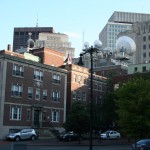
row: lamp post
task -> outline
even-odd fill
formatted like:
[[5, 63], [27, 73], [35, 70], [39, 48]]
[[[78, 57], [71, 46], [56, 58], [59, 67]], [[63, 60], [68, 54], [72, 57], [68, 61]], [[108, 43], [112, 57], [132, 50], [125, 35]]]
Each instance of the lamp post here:
[[91, 77], [90, 78], [91, 80], [90, 85], [91, 83], [90, 94], [90, 137], [89, 146], [89, 150], [92, 150], [92, 142], [93, 126], [93, 100], [92, 102], [93, 96], [93, 53], [98, 53], [98, 50], [99, 52], [101, 45], [102, 47], [102, 43], [99, 41], [95, 41], [94, 44], [94, 48], [93, 46], [89, 47], [89, 44], [86, 42], [84, 45], [85, 49], [83, 49], [83, 51], [80, 55], [80, 56], [79, 60], [78, 65], [82, 66], [84, 65], [82, 61], [82, 56], [88, 53], [89, 55], [90, 53], [91, 68], [90, 73]]

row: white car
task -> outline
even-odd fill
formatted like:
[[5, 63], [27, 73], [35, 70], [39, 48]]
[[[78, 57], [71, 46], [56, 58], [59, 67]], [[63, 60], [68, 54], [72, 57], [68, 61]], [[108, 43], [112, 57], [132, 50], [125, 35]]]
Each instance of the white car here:
[[109, 130], [105, 132], [100, 135], [101, 137], [101, 139], [119, 139], [121, 137], [120, 133], [116, 131]]

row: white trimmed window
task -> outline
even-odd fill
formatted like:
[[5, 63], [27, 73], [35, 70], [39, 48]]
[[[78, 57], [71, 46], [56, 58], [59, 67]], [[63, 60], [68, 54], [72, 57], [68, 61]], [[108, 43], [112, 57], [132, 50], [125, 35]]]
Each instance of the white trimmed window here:
[[52, 113], [51, 117], [51, 121], [54, 122], [59, 122], [60, 116], [60, 112], [56, 110], [52, 110], [52, 112], [50, 113]]
[[36, 89], [35, 98], [36, 100], [40, 100], [40, 89]]
[[23, 87], [22, 85], [14, 84], [12, 84], [11, 90], [12, 96], [21, 97], [22, 97]]
[[47, 90], [43, 90], [43, 100], [47, 100]]
[[10, 119], [13, 120], [21, 120], [21, 107], [13, 106], [10, 108]]
[[52, 101], [54, 101], [59, 102], [60, 100], [60, 92], [58, 91], [52, 91]]
[[35, 70], [34, 73], [34, 79], [39, 81], [43, 81], [43, 72], [38, 70]]
[[32, 87], [28, 87], [28, 98], [32, 98], [31, 99], [33, 98], [33, 88]]
[[57, 84], [61, 84], [60, 83], [61, 78], [59, 74], [53, 74], [52, 77], [52, 82]]
[[23, 77], [24, 71], [24, 70], [23, 66], [14, 64], [13, 69], [13, 75], [18, 76], [19, 76]]

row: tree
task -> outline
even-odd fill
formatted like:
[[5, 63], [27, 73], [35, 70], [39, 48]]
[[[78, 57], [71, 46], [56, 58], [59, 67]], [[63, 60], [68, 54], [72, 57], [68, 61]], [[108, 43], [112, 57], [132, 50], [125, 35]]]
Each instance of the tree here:
[[141, 78], [137, 78], [129, 81], [125, 84], [124, 84], [115, 92], [116, 98], [115, 103], [117, 107], [116, 113], [117, 112], [119, 118], [118, 120], [118, 124], [120, 128], [125, 135], [130, 138], [134, 138], [135, 139], [143, 137], [148, 137], [150, 134], [150, 80], [148, 80]]
[[89, 131], [89, 113], [87, 111], [85, 104], [82, 103], [78, 101], [78, 102], [72, 104], [71, 109], [67, 117], [65, 125], [66, 130], [73, 131], [79, 133], [80, 135], [85, 132]]

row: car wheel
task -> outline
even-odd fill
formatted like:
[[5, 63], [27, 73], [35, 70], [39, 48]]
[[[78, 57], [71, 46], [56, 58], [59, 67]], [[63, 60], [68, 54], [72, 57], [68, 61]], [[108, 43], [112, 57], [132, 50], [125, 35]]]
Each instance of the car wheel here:
[[116, 139], [119, 139], [119, 137], [118, 135]]
[[33, 141], [37, 138], [34, 136], [35, 135], [31, 136], [31, 140]]
[[19, 142], [20, 141], [20, 137], [18, 136], [16, 136], [15, 139], [16, 142]]
[[71, 141], [71, 138], [68, 138], [68, 141]]

